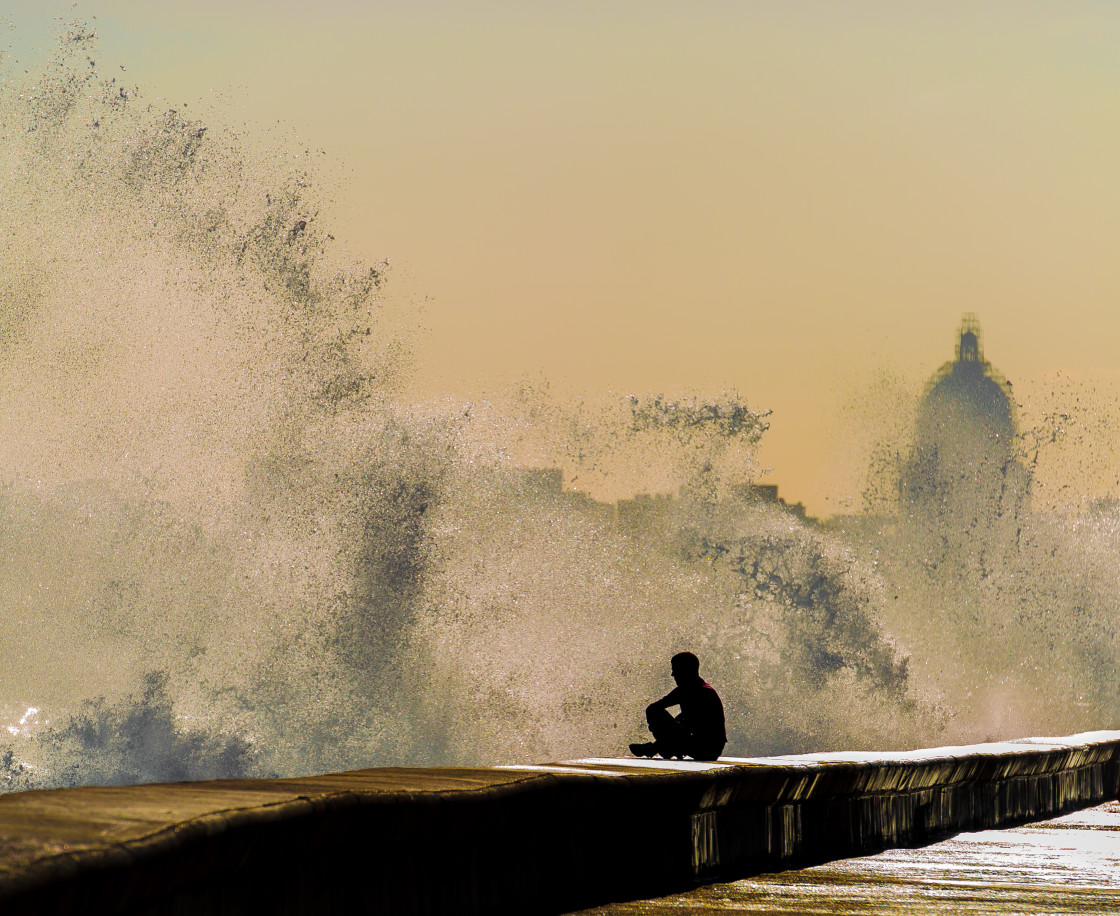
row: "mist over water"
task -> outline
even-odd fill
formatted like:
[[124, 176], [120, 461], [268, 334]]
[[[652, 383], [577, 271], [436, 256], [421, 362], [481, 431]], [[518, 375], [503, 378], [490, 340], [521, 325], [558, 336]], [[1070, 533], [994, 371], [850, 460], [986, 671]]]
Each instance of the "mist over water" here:
[[[736, 397], [615, 399], [603, 410], [562, 406], [545, 392], [526, 386], [502, 404], [408, 404], [398, 386], [407, 365], [408, 318], [393, 310], [385, 265], [354, 264], [335, 254], [312, 171], [301, 154], [255, 154], [230, 131], [156, 105], [100, 71], [92, 32], [76, 23], [63, 30], [57, 53], [27, 74], [0, 70], [0, 391], [0, 659], [1, 765], [7, 788], [310, 772], [389, 764], [496, 763], [617, 754], [643, 734], [643, 705], [668, 690], [668, 656], [692, 648], [729, 709], [729, 754], [907, 746], [1115, 726], [1119, 520], [1113, 509], [1068, 518], [1031, 509], [1029, 461], [1014, 497], [940, 507], [895, 501], [892, 510], [821, 527], [742, 487], [767, 420]], [[554, 474], [515, 467], [514, 454], [588, 482], [641, 468], [680, 498], [633, 503], [624, 513], [562, 488]]]

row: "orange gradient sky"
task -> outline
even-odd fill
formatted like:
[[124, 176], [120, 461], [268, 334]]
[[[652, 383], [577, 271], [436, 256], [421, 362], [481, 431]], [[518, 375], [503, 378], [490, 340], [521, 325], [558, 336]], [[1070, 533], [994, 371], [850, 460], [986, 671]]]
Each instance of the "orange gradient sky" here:
[[1084, 386], [1089, 411], [1113, 409], [1120, 369], [1120, 7], [1111, 2], [926, 2], [577, 1], [573, 2], [286, 0], [85, 0], [31, 10], [0, 0], [21, 39], [44, 43], [52, 16], [96, 18], [107, 73], [121, 66], [149, 100], [206, 107], [216, 96], [255, 130], [276, 125], [326, 152], [324, 172], [343, 180], [336, 234], [366, 260], [392, 259], [397, 288], [425, 303], [424, 332], [417, 344], [416, 394], [468, 397], [498, 385], [543, 377], [564, 394], [738, 390], [754, 407], [774, 410], [761, 459], [786, 497], [823, 514], [858, 507], [864, 464], [874, 436], [895, 435], [909, 408], [900, 400], [949, 357], [962, 311], [979, 313], [989, 356], [1022, 396], [1052, 407], [1058, 372]]

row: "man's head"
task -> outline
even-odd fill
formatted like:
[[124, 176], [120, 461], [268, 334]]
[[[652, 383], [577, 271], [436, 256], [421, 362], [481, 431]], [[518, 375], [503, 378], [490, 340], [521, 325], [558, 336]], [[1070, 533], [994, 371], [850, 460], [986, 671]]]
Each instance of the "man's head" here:
[[699, 679], [699, 661], [696, 655], [688, 651], [675, 654], [671, 660], [671, 673], [678, 685], [691, 682]]

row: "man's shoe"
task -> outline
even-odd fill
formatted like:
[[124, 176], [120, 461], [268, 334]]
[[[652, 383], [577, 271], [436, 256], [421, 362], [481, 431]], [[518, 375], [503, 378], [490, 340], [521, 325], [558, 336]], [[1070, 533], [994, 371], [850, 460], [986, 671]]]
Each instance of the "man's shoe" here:
[[629, 749], [632, 755], [638, 757], [653, 757], [657, 752], [656, 744], [652, 741], [647, 743], [633, 743], [629, 745]]

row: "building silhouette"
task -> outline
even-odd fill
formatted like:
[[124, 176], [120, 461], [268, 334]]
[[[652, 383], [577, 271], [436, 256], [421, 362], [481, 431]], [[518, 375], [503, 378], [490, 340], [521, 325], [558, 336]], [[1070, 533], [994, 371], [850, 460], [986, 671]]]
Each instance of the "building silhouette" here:
[[1017, 428], [1011, 385], [984, 357], [982, 332], [975, 313], [965, 313], [958, 331], [955, 360], [945, 363], [928, 382], [917, 413], [913, 451], [903, 471], [900, 489], [904, 506], [908, 511], [940, 516], [955, 523], [968, 526], [1018, 510], [1026, 496], [1026, 473], [1016, 456]]

